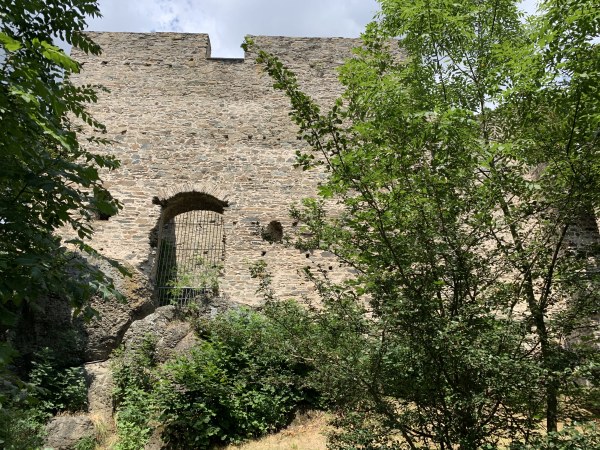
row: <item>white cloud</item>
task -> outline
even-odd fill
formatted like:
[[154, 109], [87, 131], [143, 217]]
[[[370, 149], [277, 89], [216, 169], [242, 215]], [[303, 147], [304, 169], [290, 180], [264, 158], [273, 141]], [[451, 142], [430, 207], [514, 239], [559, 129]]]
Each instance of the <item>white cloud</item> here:
[[[89, 20], [89, 29], [96, 31], [123, 31], [136, 32], [169, 31], [208, 33], [211, 39], [213, 56], [228, 57], [239, 57], [243, 54], [239, 47], [245, 35], [328, 36], [357, 37], [378, 10], [377, 0], [177, 0], [98, 0], [103, 18]], [[523, 0], [520, 6], [528, 12], [534, 12], [536, 0]]]
[[239, 47], [245, 35], [329, 36], [357, 37], [374, 15], [378, 8], [376, 0], [171, 0], [139, 0], [135, 1], [113, 0], [100, 0], [99, 5], [103, 18], [89, 20], [89, 29], [96, 31], [121, 31], [140, 32], [163, 31], [198, 32], [210, 34], [213, 56], [241, 56], [242, 52]]

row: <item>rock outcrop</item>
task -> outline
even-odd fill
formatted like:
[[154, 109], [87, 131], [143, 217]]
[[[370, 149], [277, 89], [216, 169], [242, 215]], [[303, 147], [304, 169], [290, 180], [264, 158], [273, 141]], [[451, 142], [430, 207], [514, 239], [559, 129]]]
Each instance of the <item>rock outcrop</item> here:
[[78, 441], [84, 438], [93, 436], [95, 431], [94, 424], [88, 416], [84, 415], [70, 416], [65, 415], [55, 417], [46, 425], [47, 437], [45, 444], [45, 448], [49, 448], [55, 450], [66, 450], [74, 448]]
[[86, 380], [88, 387], [88, 411], [89, 413], [106, 421], [111, 419], [113, 411], [113, 402], [112, 395], [114, 387], [111, 368], [109, 360], [104, 362], [90, 363], [84, 365], [84, 369]]
[[112, 351], [117, 348], [130, 325], [136, 320], [153, 312], [155, 306], [152, 300], [152, 290], [143, 276], [134, 269], [130, 269], [132, 277], [124, 277], [115, 269], [111, 267], [102, 267], [113, 279], [116, 287], [126, 297], [126, 302], [122, 303], [115, 300], [106, 301], [96, 298], [92, 299], [92, 307], [98, 311], [99, 315], [88, 323], [82, 323], [81, 328], [85, 338], [84, 358], [86, 362], [106, 360]]

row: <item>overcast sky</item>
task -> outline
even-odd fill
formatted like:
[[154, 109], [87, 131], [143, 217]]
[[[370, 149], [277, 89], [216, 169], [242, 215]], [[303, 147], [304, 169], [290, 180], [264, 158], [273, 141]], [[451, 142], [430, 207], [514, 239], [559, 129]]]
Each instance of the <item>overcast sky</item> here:
[[[210, 35], [213, 57], [239, 57], [244, 56], [240, 46], [245, 35], [269, 35], [338, 37], [357, 37], [379, 8], [376, 0], [98, 0], [103, 18], [88, 20], [90, 31], [123, 31], [136, 32], [169, 31], [206, 33]], [[535, 0], [526, 0], [526, 9], [533, 11]]]

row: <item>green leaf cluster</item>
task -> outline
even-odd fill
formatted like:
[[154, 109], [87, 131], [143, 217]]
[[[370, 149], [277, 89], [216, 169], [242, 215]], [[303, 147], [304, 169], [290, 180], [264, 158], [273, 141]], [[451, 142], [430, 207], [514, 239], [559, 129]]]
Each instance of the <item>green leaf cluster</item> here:
[[73, 361], [65, 358], [65, 354], [60, 354], [48, 348], [44, 348], [37, 352], [33, 357], [30, 369], [25, 382], [11, 372], [3, 371], [2, 376], [2, 385], [0, 389], [0, 445], [4, 448], [14, 450], [41, 448], [46, 434], [45, 424], [52, 416], [58, 413], [71, 413], [83, 411], [87, 408], [87, 388], [83, 368], [79, 366], [73, 366]]
[[156, 361], [152, 339], [148, 339], [138, 348], [125, 351], [115, 360], [114, 370], [117, 425], [120, 437], [117, 449], [131, 449], [143, 447], [154, 429], [160, 426], [162, 438], [170, 448], [209, 448], [216, 444], [238, 443], [279, 429], [290, 422], [295, 411], [302, 405], [316, 407], [320, 405], [319, 395], [307, 380], [312, 367], [296, 357], [280, 324], [273, 321], [266, 315], [243, 309], [224, 313], [213, 320], [199, 320], [195, 327], [201, 341], [186, 355], [182, 355], [161, 364]]
[[[95, 314], [88, 302], [92, 296], [113, 297], [118, 294], [111, 279], [93, 262], [101, 257], [86, 242], [93, 234], [92, 221], [99, 212], [113, 216], [121, 206], [103, 186], [99, 171], [116, 169], [119, 163], [112, 157], [96, 153], [98, 146], [106, 142], [101, 136], [105, 128], [87, 112], [86, 105], [97, 100], [97, 87], [76, 85], [69, 78], [80, 71], [81, 65], [56, 45], [57, 40], [88, 53], [99, 54], [100, 48], [83, 33], [87, 16], [99, 16], [97, 0], [1, 0], [0, 5], [0, 187], [0, 329], [2, 336], [0, 347], [0, 445], [4, 448], [37, 448], [41, 446], [43, 423], [50, 415], [62, 410], [80, 410], [87, 401], [82, 371], [44, 351], [33, 360], [33, 368], [29, 371], [25, 359], [18, 361], [16, 352], [9, 348], [10, 330], [25, 316], [35, 315], [41, 303], [51, 296], [62, 298], [72, 307], [75, 314], [83, 313], [85, 319]], [[15, 374], [18, 369], [29, 382], [25, 382]], [[59, 233], [74, 235], [66, 242]], [[10, 362], [19, 361], [18, 368]]]
[[[3, 327], [9, 326], [22, 302], [34, 303], [50, 293], [68, 299], [76, 310], [91, 313], [86, 301], [94, 294], [102, 291], [112, 296], [115, 292], [112, 281], [93, 265], [67, 251], [67, 246], [55, 232], [60, 229], [71, 228], [75, 237], [69, 243], [71, 247], [94, 256], [99, 256], [83, 241], [90, 238], [93, 232], [91, 222], [97, 212], [113, 214], [121, 207], [104, 188], [98, 170], [114, 170], [119, 164], [113, 157], [94, 153], [92, 148], [106, 141], [99, 136], [105, 128], [86, 111], [86, 104], [98, 100], [94, 86], [77, 86], [70, 81], [70, 75], [79, 72], [81, 66], [53, 43], [57, 38], [88, 53], [98, 54], [101, 49], [83, 33], [86, 17], [99, 15], [96, 0], [21, 0], [0, 2], [0, 152], [2, 159], [0, 170], [0, 313]], [[90, 131], [87, 144], [78, 138], [86, 125]]]
[[[596, 413], [586, 400], [598, 390], [598, 345], [591, 332], [599, 303], [598, 253], [600, 240], [595, 218], [600, 206], [600, 45], [600, 10], [594, 1], [541, 2], [539, 14], [526, 18], [515, 1], [381, 0], [381, 13], [363, 34], [363, 44], [339, 71], [344, 93], [327, 112], [300, 90], [296, 76], [275, 57], [257, 48], [258, 62], [290, 100], [292, 116], [307, 147], [298, 152], [297, 164], [307, 170], [321, 165], [330, 175], [319, 191], [320, 197], [335, 199], [343, 211], [329, 218], [313, 199], [291, 210], [307, 237], [297, 243], [333, 252], [356, 276], [336, 286], [322, 275], [310, 273], [326, 308], [312, 319], [320, 327], [336, 323], [345, 341], [321, 348], [322, 367], [328, 367], [329, 379], [324, 388], [341, 406], [340, 432], [332, 440], [333, 448], [493, 448], [534, 439], [543, 425], [553, 434], [560, 420], [590, 420]], [[348, 393], [338, 387], [346, 384], [357, 391]]]
[[37, 409], [50, 416], [60, 412], [76, 412], [85, 410], [87, 406], [87, 388], [84, 373], [82, 366], [68, 366], [55, 355], [56, 351], [45, 348], [35, 354], [33, 361], [33, 366], [28, 375], [29, 382], [35, 389], [33, 396], [37, 404]]

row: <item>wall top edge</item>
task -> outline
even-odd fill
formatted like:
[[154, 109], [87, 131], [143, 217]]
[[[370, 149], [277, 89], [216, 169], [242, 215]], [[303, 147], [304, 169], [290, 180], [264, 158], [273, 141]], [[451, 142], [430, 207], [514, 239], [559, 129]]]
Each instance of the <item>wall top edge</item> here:
[[[86, 31], [85, 33], [101, 46], [105, 51], [115, 47], [128, 47], [132, 50], [136, 48], [151, 48], [158, 53], [166, 53], [174, 51], [196, 49], [198, 54], [202, 59], [241, 61], [254, 56], [246, 51], [244, 58], [212, 58], [210, 37], [208, 33], [158, 32], [124, 32], [102, 31]], [[300, 53], [304, 50], [317, 51], [321, 48], [346, 53], [350, 48], [360, 45], [360, 38], [333, 37], [304, 37], [269, 35], [247, 35], [261, 48], [276, 53], [287, 53], [286, 50]]]

